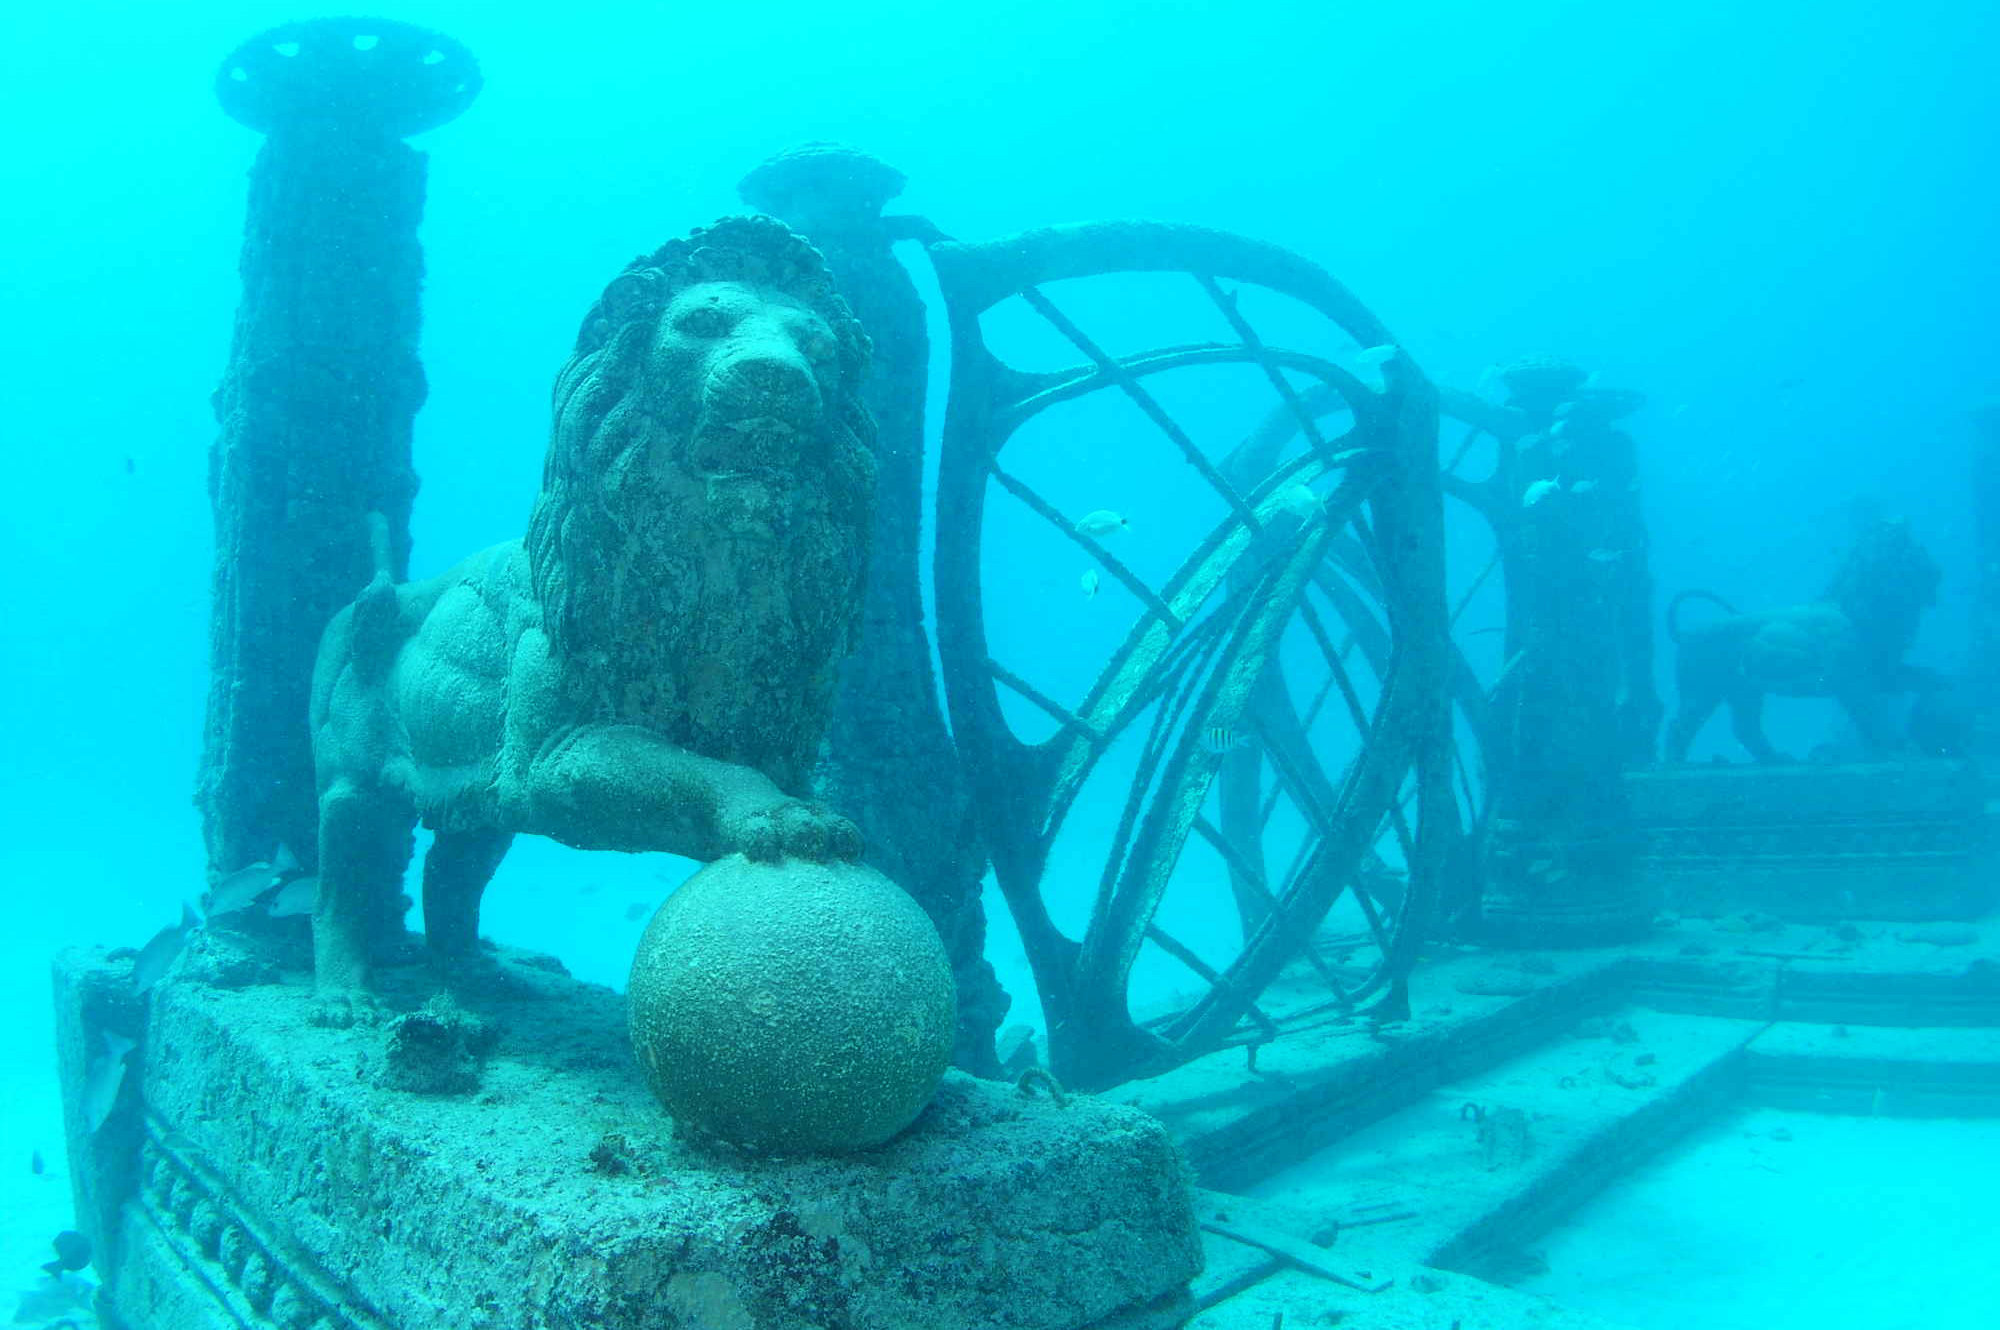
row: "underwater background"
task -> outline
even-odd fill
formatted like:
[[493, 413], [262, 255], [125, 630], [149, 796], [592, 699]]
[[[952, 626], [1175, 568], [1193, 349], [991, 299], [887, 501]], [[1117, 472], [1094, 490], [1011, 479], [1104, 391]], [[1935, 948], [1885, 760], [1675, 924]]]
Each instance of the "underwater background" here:
[[[1488, 366], [1539, 352], [1566, 356], [1651, 400], [1634, 419], [1658, 589], [1710, 588], [1747, 607], [1804, 600], [1818, 589], [1860, 517], [1906, 514], [1946, 577], [1913, 659], [1950, 670], [1960, 663], [1972, 560], [1968, 412], [2000, 393], [1991, 317], [2000, 304], [1992, 69], [2000, 19], [1991, 3], [1260, 3], [665, 5], [398, 4], [378, 12], [448, 32], [477, 54], [487, 86], [464, 117], [414, 142], [430, 153], [423, 347], [430, 399], [416, 421], [415, 578], [520, 532], [541, 471], [551, 382], [587, 305], [628, 259], [738, 206], [734, 182], [766, 155], [810, 138], [862, 147], [910, 176], [896, 205], [971, 240], [1060, 221], [1143, 216], [1232, 230], [1294, 249], [1348, 284], [1437, 382], [1472, 388]], [[0, 15], [7, 209], [0, 211], [0, 406], [9, 493], [0, 522], [7, 648], [0, 658], [0, 867], [8, 917], [0, 948], [0, 1289], [28, 1280], [67, 1213], [49, 1031], [47, 957], [70, 942], [139, 943], [199, 890], [204, 865], [192, 792], [208, 665], [210, 394], [228, 357], [247, 171], [259, 138], [220, 113], [210, 87], [221, 56], [251, 33], [307, 12], [269, 4], [75, 2]], [[486, 897], [489, 933], [558, 953], [580, 977], [619, 984], [648, 909], [689, 869], [683, 861], [580, 854], [524, 839]], [[997, 616], [1029, 621], [1050, 590], [1074, 596], [1075, 567], [1024, 551], [989, 588]], [[1145, 468], [1108, 465], [1096, 482], [1135, 530], [1168, 523]], [[1777, 746], [1803, 752], [1828, 726], [1822, 703], [1784, 703], [1770, 714]], [[1022, 1021], [1037, 1019], [996, 899], [994, 954]], [[1993, 1168], [2000, 1149], [1989, 1126], [1950, 1148]], [[1058, 671], [1073, 635], [1030, 643]], [[1119, 437], [1088, 439], [1093, 456], [1116, 458]], [[1729, 748], [1718, 722], [1694, 756]], [[1135, 305], [1126, 337], [1152, 332]]]

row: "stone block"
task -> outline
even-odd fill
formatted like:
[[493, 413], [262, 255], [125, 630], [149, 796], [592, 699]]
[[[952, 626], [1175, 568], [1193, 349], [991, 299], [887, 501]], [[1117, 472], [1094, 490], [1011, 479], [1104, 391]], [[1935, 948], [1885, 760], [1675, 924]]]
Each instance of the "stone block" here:
[[[142, 1068], [146, 1120], [136, 1190], [122, 1212], [125, 1257], [108, 1280], [119, 1319], [156, 1330], [242, 1325], [301, 1330], [510, 1327], [694, 1330], [1150, 1330], [1179, 1323], [1202, 1256], [1183, 1159], [1162, 1125], [1144, 1113], [1077, 1095], [1061, 1103], [952, 1073], [914, 1127], [885, 1146], [852, 1156], [789, 1159], [754, 1155], [674, 1130], [631, 1064], [621, 996], [574, 981], [549, 960], [508, 954], [462, 1005], [495, 1032], [471, 1091], [428, 1095], [391, 1087], [384, 1020], [364, 1019], [345, 1029], [313, 1025], [314, 998], [304, 981], [225, 988], [177, 978], [153, 993]], [[417, 1008], [427, 995], [414, 968], [387, 972], [382, 1017]]]

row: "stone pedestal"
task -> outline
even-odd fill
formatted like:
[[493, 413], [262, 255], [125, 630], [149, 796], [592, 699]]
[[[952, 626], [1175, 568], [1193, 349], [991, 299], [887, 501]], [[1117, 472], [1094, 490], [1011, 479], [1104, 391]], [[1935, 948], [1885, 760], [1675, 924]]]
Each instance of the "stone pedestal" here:
[[[333, 1030], [312, 1025], [309, 987], [254, 963], [217, 962], [197, 948], [177, 977], [154, 991], [124, 1102], [136, 1167], [109, 1201], [119, 1236], [106, 1284], [117, 1323], [154, 1330], [386, 1330], [390, 1327], [601, 1327], [605, 1330], [1083, 1330], [1165, 1330], [1187, 1315], [1186, 1285], [1202, 1259], [1184, 1162], [1162, 1125], [1142, 1113], [1077, 1096], [1061, 1102], [952, 1073], [916, 1125], [885, 1147], [849, 1157], [782, 1160], [755, 1156], [677, 1134], [632, 1066], [620, 996], [570, 979], [551, 961], [510, 953], [449, 1018], [483, 1034], [447, 1051], [477, 1069], [463, 1092], [422, 1095], [388, 1087], [439, 1048], [391, 1031], [426, 996], [415, 970], [389, 970], [383, 1021]], [[79, 951], [58, 962], [58, 997], [119, 985], [130, 964]], [[70, 1037], [87, 1037], [88, 1008], [71, 1001], [58, 1014]]]
[[2000, 900], [1991, 820], [1986, 814], [1987, 784], [1971, 764], [1943, 761], [1841, 766], [1725, 766], [1676, 768], [1634, 773], [1627, 777], [1633, 812], [1642, 834], [1641, 875], [1656, 887], [1666, 908], [1687, 914], [1716, 915], [1755, 911], [1794, 921], [1976, 919]]
[[1634, 870], [1635, 837], [1629, 825], [1602, 819], [1531, 824], [1497, 818], [1487, 844], [1485, 888], [1481, 904], [1482, 938], [1496, 946], [1526, 949], [1601, 947], [1636, 941], [1648, 933], [1659, 907], [1657, 888]]

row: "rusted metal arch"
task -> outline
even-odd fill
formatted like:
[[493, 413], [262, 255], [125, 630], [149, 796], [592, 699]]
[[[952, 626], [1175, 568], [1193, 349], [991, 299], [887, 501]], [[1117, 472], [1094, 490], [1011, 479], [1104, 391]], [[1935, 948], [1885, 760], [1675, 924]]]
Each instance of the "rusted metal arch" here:
[[[965, 757], [999, 884], [1021, 930], [1049, 1021], [1052, 1063], [1065, 1080], [1099, 1086], [1164, 1069], [1231, 1041], [1246, 1019], [1268, 1038], [1273, 1025], [1255, 1004], [1282, 967], [1296, 958], [1411, 789], [1416, 817], [1404, 830], [1412, 878], [1375, 984], [1411, 959], [1456, 810], [1450, 793], [1441, 499], [1435, 457], [1436, 393], [1406, 355], [1389, 360], [1379, 394], [1327, 361], [1263, 344], [1218, 281], [1258, 285], [1302, 301], [1366, 347], [1390, 342], [1387, 330], [1325, 272], [1284, 250], [1225, 233], [1148, 223], [1114, 223], [1043, 230], [984, 244], [930, 244], [953, 337], [952, 381], [940, 465], [936, 585], [939, 647], [954, 733]], [[978, 559], [988, 484], [1005, 486], [1128, 585], [1140, 580], [998, 464], [1007, 439], [1026, 420], [1055, 402], [1102, 389], [1124, 392], [1202, 474], [1231, 512], [1161, 588], [1132, 587], [1145, 611], [1074, 713], [993, 662], [986, 639]], [[1274, 767], [1296, 791], [1317, 834], [1305, 859], [1280, 887], [1265, 883], [1269, 915], [1226, 968], [1191, 965], [1210, 987], [1187, 1009], [1144, 1029], [1132, 1021], [1125, 996], [1132, 962], [1148, 937], [1185, 960], [1196, 959], [1152, 924], [1171, 869], [1190, 835], [1212, 836], [1199, 812], [1222, 759], [1199, 743], [1208, 725], [1238, 723], [1287, 623], [1303, 619], [1336, 670], [1340, 650], [1304, 593], [1351, 526], [1346, 556], [1373, 567], [1388, 641], [1375, 665], [1380, 685], [1359, 755], [1337, 781], [1323, 777], [1304, 745], [1271, 749]], [[1222, 475], [1145, 389], [1148, 376], [1190, 364], [1259, 366], [1310, 449], [1260, 476]], [[1047, 281], [1130, 272], [1186, 272], [1222, 311], [1239, 340], [1113, 359], [1040, 292]], [[1083, 940], [1056, 929], [1040, 891], [1053, 836], [1107, 744], [1152, 707], [1152, 726]], [[1017, 294], [1075, 345], [1088, 364], [1057, 374], [1021, 374], [991, 356], [980, 337], [979, 315]], [[1033, 746], [1014, 737], [1001, 712], [1000, 687], [1012, 687], [1059, 722], [1056, 734]], [[1326, 439], [1290, 378], [1302, 374], [1341, 397], [1355, 424], [1340, 440]], [[1323, 510], [1303, 521], [1287, 516], [1287, 487], [1336, 482]]]

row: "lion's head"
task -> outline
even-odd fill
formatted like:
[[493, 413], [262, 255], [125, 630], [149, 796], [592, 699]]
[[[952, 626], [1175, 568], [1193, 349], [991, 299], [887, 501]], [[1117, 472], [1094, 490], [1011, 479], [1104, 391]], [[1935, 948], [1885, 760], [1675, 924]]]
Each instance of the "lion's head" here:
[[1915, 643], [1922, 614], [1936, 602], [1942, 570], [1916, 540], [1907, 520], [1888, 519], [1871, 522], [1858, 535], [1821, 599], [1838, 607], [1852, 621], [1868, 655], [1871, 669], [1887, 672]]
[[814, 248], [771, 218], [726, 218], [629, 265], [592, 309], [556, 385], [552, 440], [527, 542], [534, 586], [553, 647], [598, 717], [648, 725], [699, 753], [756, 766], [790, 789], [803, 780], [824, 728], [835, 665], [856, 633], [873, 493], [872, 423], [860, 399], [869, 345]]

